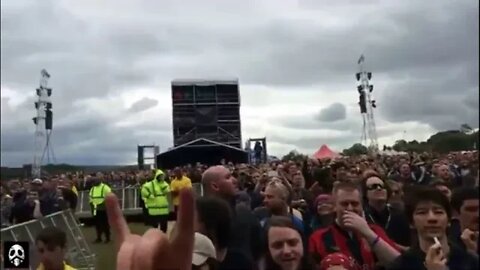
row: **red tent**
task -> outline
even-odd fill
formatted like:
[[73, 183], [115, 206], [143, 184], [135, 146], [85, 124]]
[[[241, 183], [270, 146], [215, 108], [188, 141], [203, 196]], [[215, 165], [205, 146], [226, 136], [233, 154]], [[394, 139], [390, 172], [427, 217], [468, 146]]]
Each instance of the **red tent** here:
[[331, 158], [329, 159], [335, 158], [340, 156], [338, 153], [334, 152], [326, 145], [322, 145], [318, 151], [313, 155], [314, 158], [318, 159]]

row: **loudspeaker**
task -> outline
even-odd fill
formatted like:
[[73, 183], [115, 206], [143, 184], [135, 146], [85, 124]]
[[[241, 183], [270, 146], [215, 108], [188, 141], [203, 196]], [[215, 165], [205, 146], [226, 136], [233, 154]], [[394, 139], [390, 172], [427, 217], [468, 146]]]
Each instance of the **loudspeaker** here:
[[46, 130], [52, 130], [53, 126], [53, 112], [51, 110], [47, 109], [46, 112], [45, 126]]
[[174, 80], [172, 83], [172, 105], [174, 146], [178, 146], [200, 138], [208, 139], [217, 142], [241, 148], [241, 135], [240, 102], [238, 80]]

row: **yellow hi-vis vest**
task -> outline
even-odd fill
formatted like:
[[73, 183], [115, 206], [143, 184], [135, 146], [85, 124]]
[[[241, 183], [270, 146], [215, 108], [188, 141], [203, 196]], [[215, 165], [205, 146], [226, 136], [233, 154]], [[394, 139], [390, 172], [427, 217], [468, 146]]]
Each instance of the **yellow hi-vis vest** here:
[[149, 184], [151, 180], [149, 181], [148, 181], [141, 185], [140, 193], [141, 191], [141, 197], [144, 203], [145, 203], [145, 207], [147, 208], [147, 201], [149, 193], [149, 189], [148, 189], [147, 185], [151, 185]]
[[146, 208], [148, 209], [148, 214], [152, 216], [163, 215], [169, 215], [169, 204], [167, 196], [170, 191], [169, 185], [166, 181], [162, 180], [160, 181], [156, 180], [159, 175], [163, 174], [162, 170], [157, 170], [154, 179], [145, 183], [142, 187], [141, 193], [142, 195], [142, 199], [144, 199]]
[[[67, 270], [76, 270], [76, 268], [73, 268], [73, 267], [69, 265], [64, 262], [64, 268], [62, 269]], [[37, 268], [37, 270], [45, 270], [45, 268], [43, 264], [41, 263]]]
[[73, 191], [78, 198], [78, 192], [77, 188], [73, 185], [71, 189]]
[[96, 216], [97, 208], [97, 206], [101, 205], [104, 203], [106, 195], [111, 192], [111, 188], [107, 185], [103, 183], [99, 184], [101, 185], [94, 186], [90, 189], [89, 198], [90, 198], [90, 202], [93, 206], [93, 216]]

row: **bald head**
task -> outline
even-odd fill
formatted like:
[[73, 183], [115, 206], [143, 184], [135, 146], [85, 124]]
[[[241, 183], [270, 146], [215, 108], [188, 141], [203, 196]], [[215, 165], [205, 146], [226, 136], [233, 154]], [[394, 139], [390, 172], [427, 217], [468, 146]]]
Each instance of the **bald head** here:
[[220, 165], [216, 166], [213, 166], [209, 168], [203, 173], [202, 178], [202, 182], [203, 190], [205, 195], [219, 194], [229, 196], [233, 196], [235, 192], [233, 184], [233, 177], [228, 169]]
[[207, 186], [208, 186], [213, 182], [214, 182], [218, 181], [221, 177], [221, 176], [227, 172], [229, 172], [230, 171], [223, 166], [219, 165], [217, 166], [213, 166], [209, 168], [206, 170], [205, 171], [202, 176], [202, 185]]

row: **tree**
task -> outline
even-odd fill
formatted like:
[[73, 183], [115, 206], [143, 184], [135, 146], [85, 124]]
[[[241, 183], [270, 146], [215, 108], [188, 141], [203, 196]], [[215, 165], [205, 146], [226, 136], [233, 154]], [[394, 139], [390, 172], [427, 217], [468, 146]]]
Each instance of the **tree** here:
[[474, 131], [471, 126], [465, 123], [460, 126], [460, 131], [466, 134], [472, 134]]
[[286, 155], [282, 157], [282, 161], [290, 161], [301, 162], [309, 158], [307, 157], [309, 156], [300, 153], [296, 150], [292, 150]]
[[404, 140], [403, 139], [401, 140], [397, 140], [393, 146], [392, 145], [393, 150], [398, 151], [396, 152], [407, 151], [407, 147], [408, 143]]
[[357, 143], [353, 145], [349, 148], [343, 150], [343, 154], [349, 156], [364, 155], [368, 153], [368, 148], [363, 145], [359, 143]]

